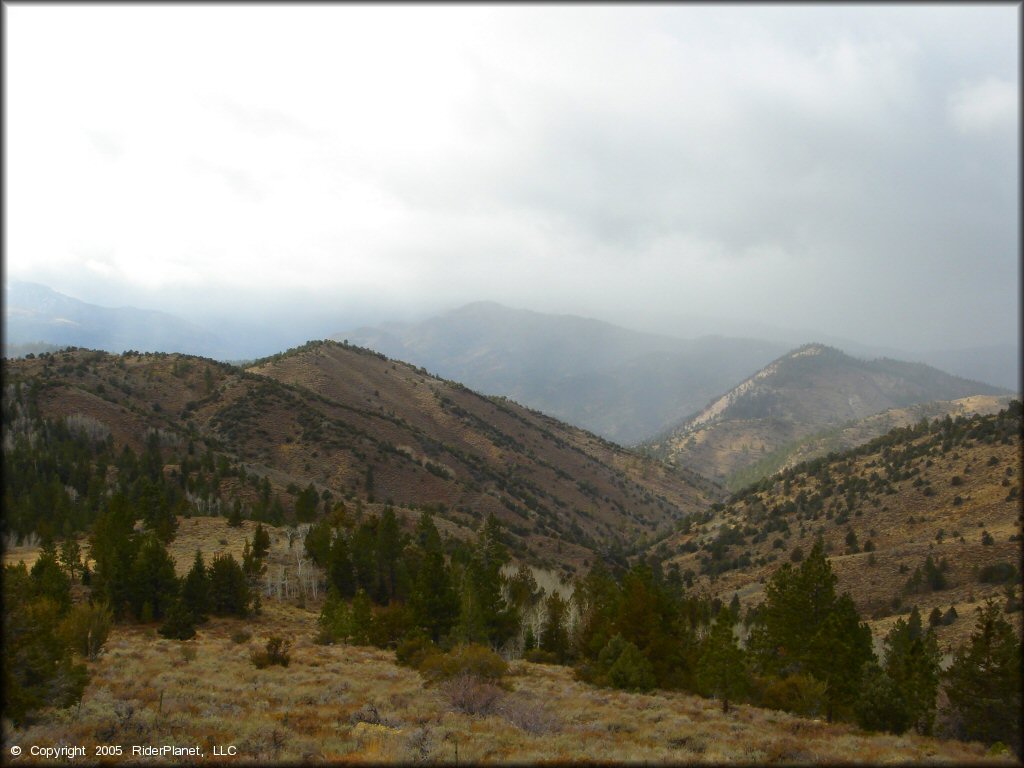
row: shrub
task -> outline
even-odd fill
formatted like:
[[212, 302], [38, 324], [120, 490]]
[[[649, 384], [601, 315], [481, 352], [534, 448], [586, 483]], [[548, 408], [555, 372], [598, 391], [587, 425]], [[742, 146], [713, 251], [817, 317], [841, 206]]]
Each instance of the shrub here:
[[559, 658], [556, 653], [537, 648], [534, 648], [527, 651], [523, 656], [524, 660], [534, 663], [549, 664], [559, 664]]
[[428, 657], [440, 653], [436, 645], [425, 635], [411, 635], [398, 644], [395, 652], [396, 656], [396, 661], [399, 665], [419, 669], [424, 660]]
[[440, 689], [455, 710], [466, 714], [486, 716], [495, 712], [505, 695], [503, 690], [498, 686], [474, 674], [466, 672], [461, 672], [451, 678], [443, 681], [440, 685]]
[[508, 665], [499, 655], [488, 648], [477, 644], [460, 645], [448, 653], [430, 655], [424, 658], [419, 667], [419, 671], [429, 683], [438, 683], [466, 674], [476, 677], [487, 682], [500, 684], [509, 671]]
[[561, 718], [533, 698], [517, 693], [513, 693], [503, 698], [498, 707], [498, 713], [507, 720], [521, 730], [532, 735], [542, 735], [560, 731], [562, 726]]
[[805, 716], [816, 717], [826, 710], [826, 684], [807, 674], [797, 674], [781, 678], [771, 677], [761, 682], [758, 698], [761, 706], [773, 709], [778, 709]]
[[231, 639], [234, 644], [243, 644], [248, 642], [252, 636], [251, 632], [245, 629], [237, 629], [231, 635]]
[[96, 660], [108, 636], [113, 622], [113, 614], [105, 603], [78, 604], [73, 607], [63, 623], [63, 629], [69, 645], [74, 651], [91, 660]]
[[987, 565], [981, 568], [979, 575], [979, 580], [983, 583], [999, 584], [1011, 581], [1017, 575], [1017, 570], [1013, 564], [1006, 562], [1000, 562]]
[[261, 669], [273, 665], [288, 666], [290, 661], [290, 656], [289, 652], [290, 642], [278, 637], [270, 637], [267, 642], [264, 651], [253, 651], [250, 655], [252, 662], [256, 667]]
[[650, 662], [633, 643], [625, 640], [620, 635], [616, 635], [607, 643], [598, 656], [598, 666], [606, 671], [606, 680], [612, 687], [629, 690], [647, 691], [653, 688], [656, 682], [652, 666]]
[[191, 611], [180, 598], [175, 600], [167, 611], [165, 619], [158, 631], [160, 635], [168, 639], [187, 640], [195, 636], [195, 617]]

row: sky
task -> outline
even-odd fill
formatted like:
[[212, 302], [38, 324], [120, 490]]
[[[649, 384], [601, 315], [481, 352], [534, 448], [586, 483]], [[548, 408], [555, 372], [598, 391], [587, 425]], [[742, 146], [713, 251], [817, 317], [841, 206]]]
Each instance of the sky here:
[[689, 317], [718, 318], [730, 326], [808, 328], [866, 343], [905, 348], [950, 348], [1019, 341], [1019, 7], [1012, 5], [657, 5], [651, 6], [47, 5], [5, 4], [5, 269], [7, 278], [36, 281], [93, 304], [161, 309], [229, 328], [255, 322], [292, 324], [320, 337], [364, 323], [417, 318], [482, 299], [539, 311], [579, 314], [686, 337]]

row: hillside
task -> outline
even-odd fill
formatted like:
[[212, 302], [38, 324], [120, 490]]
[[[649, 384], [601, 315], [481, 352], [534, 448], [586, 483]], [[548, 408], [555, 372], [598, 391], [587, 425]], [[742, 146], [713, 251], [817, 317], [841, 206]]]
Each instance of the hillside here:
[[[369, 647], [316, 645], [316, 612], [269, 600], [262, 616], [252, 620], [214, 619], [187, 643], [152, 636], [152, 628], [135, 626], [116, 627], [102, 656], [88, 666], [95, 680], [72, 715], [48, 709], [35, 724], [9, 734], [19, 744], [83, 744], [92, 757], [98, 744], [199, 744], [209, 762], [214, 746], [234, 745], [238, 754], [224, 762], [252, 765], [336, 762], [406, 764], [521, 764], [556, 762], [682, 764], [836, 764], [850, 761], [1014, 765], [1013, 757], [987, 755], [985, 746], [910, 734], [866, 733], [848, 724], [828, 724], [781, 712], [737, 704], [727, 716], [716, 701], [678, 692], [639, 694], [597, 688], [575, 681], [569, 668], [514, 661], [511, 693], [504, 693], [492, 712], [482, 716], [461, 711], [436, 687], [425, 687], [418, 673], [395, 664], [395, 652]], [[290, 666], [256, 670], [248, 656], [273, 635], [293, 638]], [[26, 754], [18, 762], [51, 765], [53, 760]], [[180, 764], [180, 758], [156, 756], [145, 760], [157, 764]], [[128, 762], [131, 756], [109, 759], [110, 763]]]
[[[750, 470], [758, 465], [762, 477], [785, 465], [813, 440], [826, 447], [825, 431], [846, 430], [835, 447], [880, 433], [889, 424], [899, 424], [900, 416], [879, 419], [872, 425], [850, 425], [874, 415], [935, 401], [950, 401], [977, 395], [1006, 396], [1008, 392], [977, 382], [955, 377], [925, 365], [885, 359], [867, 361], [853, 358], [836, 349], [811, 343], [780, 357], [666, 433], [646, 445], [655, 456], [722, 482], [733, 489], [756, 478]], [[924, 408], [919, 417], [930, 415]]]
[[[719, 498], [722, 491], [702, 479], [628, 452], [593, 435], [507, 401], [484, 398], [467, 389], [374, 353], [332, 342], [316, 342], [259, 363], [247, 371], [208, 360], [177, 355], [118, 355], [76, 350], [6, 363], [10, 395], [20, 382], [18, 405], [9, 402], [9, 419], [36, 408], [42, 417], [68, 417], [112, 438], [115, 454], [125, 444], [138, 454], [146, 448], [147, 434], [157, 430], [169, 471], [185, 471], [192, 486], [200, 475], [213, 503], [231, 503], [235, 497], [250, 511], [261, 499], [279, 498], [287, 519], [293, 519], [302, 494], [311, 495], [316, 509], [331, 499], [364, 504], [390, 503], [400, 507], [430, 508], [462, 529], [475, 529], [491, 512], [504, 522], [515, 552], [523, 558], [571, 570], [590, 560], [597, 551], [620, 550], [668, 528], [675, 521]], [[205, 471], [199, 466], [203, 452], [212, 454]], [[193, 450], [197, 459], [182, 470]]]
[[[728, 504], [712, 507], [697, 525], [687, 525], [654, 549], [668, 561], [691, 573], [696, 584], [728, 602], [735, 592], [745, 610], [764, 598], [764, 580], [784, 562], [797, 562], [821, 536], [839, 580], [837, 590], [850, 592], [860, 613], [869, 621], [877, 641], [897, 618], [916, 605], [926, 619], [934, 608], [946, 613], [953, 606], [959, 619], [937, 629], [941, 645], [955, 647], [965, 640], [973, 626], [974, 609], [990, 596], [1005, 603], [1007, 583], [1014, 584], [1019, 597], [1021, 544], [1021, 405], [1017, 402], [997, 415], [948, 418], [893, 431], [858, 448], [806, 462], [736, 493]], [[929, 556], [942, 575], [931, 574], [936, 588], [929, 584], [925, 562]], [[1008, 564], [1000, 579], [982, 569], [999, 563]]]
[[761, 340], [715, 336], [687, 339], [633, 331], [593, 319], [512, 309], [483, 301], [413, 324], [386, 324], [378, 328], [361, 328], [334, 336], [413, 363], [484, 393], [504, 396], [623, 444], [638, 442], [695, 411], [715, 395], [785, 351], [785, 345]]

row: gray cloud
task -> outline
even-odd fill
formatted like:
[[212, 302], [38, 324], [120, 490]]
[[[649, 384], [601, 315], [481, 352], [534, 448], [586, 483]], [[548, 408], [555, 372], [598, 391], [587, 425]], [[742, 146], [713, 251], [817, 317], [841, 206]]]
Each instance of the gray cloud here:
[[[147, 37], [112, 8], [95, 34], [116, 65], [123, 39], [138, 39], [139, 108], [119, 106], [125, 83], [104, 96], [101, 58], [86, 58], [70, 83], [47, 77], [32, 57], [75, 56], [76, 36], [59, 34], [71, 11], [50, 11], [37, 31], [28, 8], [10, 12], [13, 73], [42, 72], [12, 84], [11, 269], [21, 275], [121, 279], [125, 289], [186, 298], [198, 283], [221, 297], [225, 311], [253, 311], [254, 298], [329, 314], [331, 305], [406, 315], [479, 299], [671, 327], [689, 313], [822, 331], [878, 344], [942, 348], [1017, 340], [1019, 107], [1017, 10], [1011, 6], [609, 7], [374, 9], [220, 9], [196, 30], [192, 8], [165, 11], [162, 37]], [[33, 87], [56, 103], [70, 100], [77, 76], [87, 80], [99, 107], [80, 118], [94, 149], [131, 146], [131, 161], [99, 175], [103, 194], [89, 194], [96, 170], [60, 132], [61, 120], [17, 94]], [[66, 197], [47, 197], [31, 175], [41, 167], [65, 181]], [[172, 77], [158, 63], [185, 40], [191, 56]], [[44, 138], [30, 139], [19, 123], [54, 126]], [[106, 252], [102, 266], [75, 255], [93, 248]], [[60, 232], [40, 235], [53, 214], [65, 221]], [[272, 61], [264, 55], [267, 39], [280, 43]]]

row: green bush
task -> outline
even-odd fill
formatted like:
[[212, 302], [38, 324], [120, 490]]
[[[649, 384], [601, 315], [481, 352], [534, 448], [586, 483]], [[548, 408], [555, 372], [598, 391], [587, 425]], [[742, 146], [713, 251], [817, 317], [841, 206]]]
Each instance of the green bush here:
[[979, 582], [997, 584], [1008, 582], [1014, 579], [1017, 573], [1017, 569], [1013, 564], [1006, 562], [1000, 562], [987, 565], [981, 568], [979, 575]]
[[165, 620], [158, 630], [159, 634], [167, 639], [188, 640], [195, 636], [195, 617], [191, 611], [181, 599], [175, 599], [166, 612]]
[[656, 682], [652, 665], [633, 643], [626, 640], [618, 634], [611, 638], [598, 655], [596, 681], [619, 689], [647, 691], [653, 688]]
[[108, 636], [113, 622], [113, 613], [105, 603], [79, 604], [73, 606], [69, 614], [63, 621], [63, 630], [71, 648], [79, 654], [91, 660], [96, 659]]
[[486, 647], [476, 644], [459, 646], [447, 653], [435, 653], [424, 658], [419, 667], [419, 671], [430, 684], [452, 679], [463, 674], [467, 674], [492, 683], [503, 684], [503, 679], [509, 672], [508, 664], [497, 653]]
[[419, 669], [423, 661], [429, 656], [439, 654], [440, 650], [427, 636], [418, 634], [407, 637], [399, 643], [396, 649], [396, 661], [399, 665]]
[[786, 711], [805, 716], [816, 717], [826, 710], [826, 684], [807, 674], [797, 674], [781, 678], [771, 677], [760, 680], [759, 690], [756, 695], [760, 706]]
[[897, 734], [903, 734], [911, 725], [912, 718], [909, 707], [898, 685], [875, 662], [866, 666], [859, 696], [854, 705], [854, 711], [858, 724], [866, 730], [881, 731], [890, 731]]

